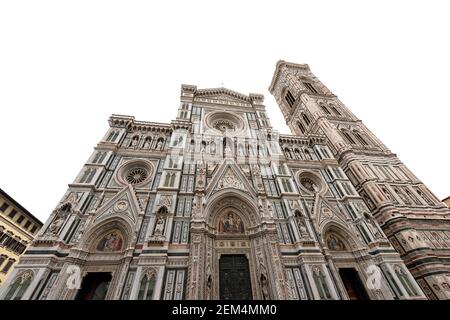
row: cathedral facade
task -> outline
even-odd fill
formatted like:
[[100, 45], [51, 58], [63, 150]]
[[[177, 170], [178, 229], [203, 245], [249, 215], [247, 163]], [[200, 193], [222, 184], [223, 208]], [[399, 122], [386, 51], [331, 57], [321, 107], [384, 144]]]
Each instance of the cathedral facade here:
[[191, 85], [182, 85], [177, 117], [170, 123], [138, 121], [132, 116], [112, 115], [109, 120], [109, 128], [5, 284], [0, 293], [0, 299], [81, 299], [141, 300], [222, 299], [291, 299], [295, 300], [362, 299], [450, 299], [450, 210], [432, 194], [422, 182], [321, 82], [312, 74], [308, 66], [279, 61], [269, 88], [278, 103], [292, 134], [280, 134], [272, 128], [265, 109], [263, 95], [257, 94], [245, 95], [225, 88], [201, 89]]

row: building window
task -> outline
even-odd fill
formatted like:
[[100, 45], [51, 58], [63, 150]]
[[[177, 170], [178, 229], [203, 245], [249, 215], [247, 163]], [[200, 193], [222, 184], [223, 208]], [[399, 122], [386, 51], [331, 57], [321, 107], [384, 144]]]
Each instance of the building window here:
[[352, 144], [356, 144], [354, 139], [351, 136], [348, 131], [342, 129], [341, 132], [347, 141], [348, 142]]
[[92, 180], [97, 170], [89, 168], [85, 170], [80, 180], [80, 183], [90, 183]]
[[192, 115], [199, 115], [197, 116], [201, 115], [201, 109], [203, 108], [197, 107], [194, 106], [192, 109]]
[[341, 116], [342, 115], [334, 105], [330, 104], [329, 106], [334, 113], [338, 116]]
[[152, 269], [151, 271], [147, 272], [146, 273], [142, 279], [140, 284], [140, 288], [138, 296], [138, 300], [152, 300], [153, 296], [156, 279], [155, 273]]
[[23, 296], [23, 295], [28, 288], [31, 283], [32, 279], [33, 278], [31, 274], [27, 273], [25, 273], [17, 278], [14, 282], [10, 287], [4, 299], [7, 300], [21, 300]]
[[302, 117], [308, 127], [310, 125], [310, 121], [309, 117], [305, 114], [303, 112]]
[[31, 224], [31, 222], [29, 221], [27, 221], [24, 226], [25, 229], [28, 229]]
[[291, 92], [288, 89], [285, 96], [285, 98], [289, 106], [292, 108], [295, 102], [295, 99]]
[[322, 110], [325, 114], [331, 115], [331, 113], [325, 105], [321, 104], [320, 106]]
[[305, 129], [302, 123], [298, 121], [297, 124], [297, 125], [300, 130], [302, 134], [304, 134], [306, 130]]
[[9, 205], [7, 203], [3, 203], [1, 207], [0, 206], [0, 211], [4, 212], [8, 209]]
[[368, 144], [365, 139], [361, 136], [359, 132], [355, 131], [353, 131], [354, 134], [358, 140], [361, 144], [367, 146]]
[[114, 130], [110, 132], [109, 136], [108, 136], [106, 141], [110, 142], [114, 142], [117, 138], [119, 134], [119, 131], [118, 130]]
[[24, 219], [24, 216], [21, 215], [21, 217], [20, 215], [16, 221], [18, 224], [21, 224]]
[[34, 225], [31, 230], [32, 231], [30, 231], [33, 235], [37, 229], [37, 226]]
[[176, 173], [166, 173], [166, 175], [164, 185], [166, 187], [174, 187], [175, 183]]
[[303, 84], [310, 92], [315, 93], [317, 94], [318, 92], [311, 83], [307, 82], [303, 82]]
[[12, 209], [10, 213], [9, 212], [8, 217], [12, 219], [16, 216], [17, 212], [17, 211], [16, 209]]
[[289, 179], [281, 179], [281, 180], [283, 187], [284, 192], [289, 192], [289, 193], [293, 192], [292, 186]]
[[15, 262], [15, 260], [13, 259], [9, 259], [1, 271], [1, 272], [6, 273], [7, 273]]

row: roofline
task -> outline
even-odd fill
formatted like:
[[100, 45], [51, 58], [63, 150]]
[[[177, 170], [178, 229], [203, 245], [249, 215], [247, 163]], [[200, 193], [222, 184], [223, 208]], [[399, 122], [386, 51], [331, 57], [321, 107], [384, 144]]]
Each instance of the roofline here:
[[281, 70], [282, 67], [285, 66], [302, 69], [306, 69], [306, 70], [310, 71], [310, 68], [308, 64], [299, 64], [283, 61], [285, 60], [279, 60], [276, 64], [276, 66], [271, 83], [268, 89], [270, 91], [269, 92], [273, 93], [273, 91], [275, 88], [275, 84], [276, 84], [280, 74]]
[[5, 192], [4, 190], [0, 188], [0, 194], [6, 198], [6, 199], [12, 203], [19, 209], [24, 213], [26, 214], [40, 224], [42, 228], [43, 224], [40, 219], [39, 219], [32, 214], [19, 203]]

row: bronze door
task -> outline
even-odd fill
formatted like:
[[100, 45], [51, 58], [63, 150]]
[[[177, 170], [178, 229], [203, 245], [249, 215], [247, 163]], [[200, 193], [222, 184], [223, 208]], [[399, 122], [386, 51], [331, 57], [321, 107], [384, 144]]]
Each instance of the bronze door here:
[[222, 255], [219, 262], [219, 278], [220, 300], [252, 300], [252, 293], [248, 261], [245, 255]]

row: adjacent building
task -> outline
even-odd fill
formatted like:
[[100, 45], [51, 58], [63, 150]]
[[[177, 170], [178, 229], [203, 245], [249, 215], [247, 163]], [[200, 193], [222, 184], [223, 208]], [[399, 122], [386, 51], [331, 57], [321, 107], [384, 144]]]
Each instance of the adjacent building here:
[[96, 146], [5, 285], [0, 295], [4, 299], [115, 299], [168, 299], [291, 299], [295, 300], [368, 299], [450, 299], [450, 211], [311, 71], [308, 65], [279, 61], [269, 89], [276, 99], [292, 134], [280, 134], [271, 126], [261, 94], [244, 94], [224, 88], [201, 89], [193, 85], [182, 85], [176, 118], [169, 123], [140, 121], [131, 116], [111, 115], [106, 134]]
[[11, 272], [12, 272], [20, 257], [33, 240], [36, 234], [42, 226], [41, 221], [35, 217], [11, 197], [4, 191], [0, 188], [0, 287]]

